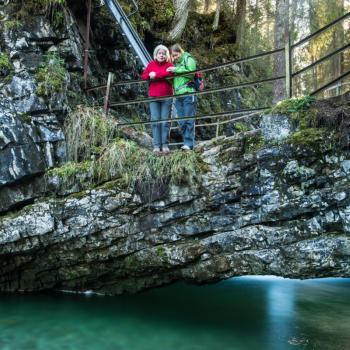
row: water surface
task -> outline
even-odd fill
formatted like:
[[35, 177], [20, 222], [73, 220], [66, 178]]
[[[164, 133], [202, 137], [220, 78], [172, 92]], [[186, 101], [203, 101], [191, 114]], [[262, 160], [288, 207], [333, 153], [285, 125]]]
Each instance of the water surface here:
[[181, 284], [149, 291], [138, 295], [111, 297], [76, 295], [70, 294], [30, 295], [0, 295], [0, 350], [71, 350], [246, 350], [281, 350], [296, 349], [345, 350], [350, 349], [350, 279], [335, 279], [300, 281], [271, 278], [260, 278], [247, 277], [232, 279], [218, 284], [198, 287]]

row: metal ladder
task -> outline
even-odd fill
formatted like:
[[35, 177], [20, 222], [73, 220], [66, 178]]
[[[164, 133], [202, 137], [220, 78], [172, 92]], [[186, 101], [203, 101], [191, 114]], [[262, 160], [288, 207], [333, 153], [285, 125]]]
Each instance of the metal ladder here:
[[118, 23], [121, 29], [123, 35], [129, 43], [130, 48], [134, 51], [135, 55], [143, 66], [145, 68], [152, 59], [148, 51], [137, 33], [133, 27], [127, 16], [121, 6], [117, 0], [103, 0], [105, 5]]

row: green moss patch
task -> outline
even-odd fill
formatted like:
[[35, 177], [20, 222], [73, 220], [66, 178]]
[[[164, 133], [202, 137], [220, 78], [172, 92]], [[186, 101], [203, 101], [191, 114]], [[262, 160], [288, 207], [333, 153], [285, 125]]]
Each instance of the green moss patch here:
[[247, 134], [244, 140], [244, 153], [252, 153], [257, 151], [265, 146], [265, 142], [261, 134], [256, 134], [251, 136]]
[[271, 109], [265, 112], [271, 114], [280, 114], [285, 115], [290, 117], [296, 128], [301, 129], [307, 128], [314, 127], [316, 122], [316, 117], [315, 98], [308, 96], [300, 98], [295, 98], [284, 100], [278, 103]]
[[288, 115], [299, 112], [308, 110], [309, 108], [313, 106], [316, 100], [313, 97], [309, 96], [304, 96], [306, 97], [299, 98], [295, 98], [284, 100], [278, 103], [272, 108], [265, 113], [274, 114], [281, 114]]
[[[334, 148], [339, 143], [337, 140], [337, 131], [335, 126], [332, 127], [321, 121], [320, 114], [320, 107], [318, 102], [313, 97], [308, 96], [300, 98], [295, 98], [282, 101], [266, 113], [277, 114], [281, 114], [289, 116], [297, 131], [287, 138], [287, 143], [297, 146], [312, 149], [315, 151], [325, 151]], [[330, 115], [335, 111], [329, 111]]]
[[36, 78], [38, 82], [37, 93], [39, 96], [46, 97], [51, 97], [55, 94], [63, 92], [66, 86], [67, 78], [67, 72], [65, 66], [64, 60], [59, 57], [54, 53], [50, 53], [45, 56], [43, 61], [39, 67], [36, 73]]
[[69, 188], [73, 185], [78, 183], [84, 186], [86, 184], [90, 185], [92, 182], [92, 161], [85, 161], [87, 162], [77, 163], [69, 162], [65, 164], [61, 167], [52, 169], [47, 172], [46, 176], [49, 178], [54, 177], [58, 177], [60, 181], [60, 186], [63, 188]]
[[8, 75], [11, 71], [13, 68], [13, 67], [10, 61], [8, 54], [4, 52], [0, 53], [0, 77], [3, 76], [3, 77]]
[[306, 128], [292, 134], [287, 140], [287, 142], [295, 146], [299, 146], [308, 147], [313, 149], [317, 149], [324, 150], [331, 148], [335, 145], [335, 135], [326, 128]]

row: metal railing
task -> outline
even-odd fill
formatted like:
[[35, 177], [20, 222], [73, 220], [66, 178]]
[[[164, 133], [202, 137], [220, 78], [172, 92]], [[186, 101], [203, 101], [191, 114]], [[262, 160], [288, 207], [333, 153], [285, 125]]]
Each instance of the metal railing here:
[[[135, 52], [136, 56], [140, 61], [145, 68], [150, 61], [151, 61], [151, 57], [149, 53], [144, 44], [130, 22], [128, 17], [125, 13], [123, 9], [117, 0], [103, 0], [106, 6], [114, 18], [118, 23], [122, 31], [129, 43], [130, 47]], [[137, 4], [133, 1], [134, 5], [137, 9]]]
[[[267, 57], [284, 52], [285, 56], [285, 74], [270, 78], [221, 87], [215, 88], [210, 88], [200, 92], [194, 92], [185, 94], [180, 96], [193, 95], [198, 96], [226, 91], [245, 88], [273, 82], [280, 80], [285, 80], [285, 89], [287, 98], [294, 97], [294, 92], [293, 79], [314, 68], [318, 65], [326, 61], [350, 48], [350, 43], [346, 43], [341, 47], [329, 53], [306, 66], [296, 71], [293, 70], [293, 55], [296, 48], [310, 41], [336, 25], [344, 21], [350, 17], [350, 12], [346, 14], [313, 33], [293, 44], [291, 42], [289, 33], [285, 34], [285, 47], [274, 50], [257, 54], [252, 56], [235, 60], [221, 64], [213, 65], [193, 71], [181, 74], [176, 76], [183, 76], [193, 74], [196, 72], [208, 72], [255, 60], [260, 58]], [[110, 107], [117, 107], [129, 105], [141, 104], [171, 98], [176, 98], [176, 95], [167, 96], [156, 98], [144, 98], [118, 102], [111, 101], [111, 89], [114, 87], [131, 85], [136, 84], [144, 84], [148, 82], [144, 80], [130, 80], [113, 83], [113, 74], [110, 72], [107, 84], [100, 85], [89, 88], [85, 91], [90, 92], [98, 90], [106, 90], [103, 108], [107, 116]], [[216, 126], [216, 135], [218, 135], [218, 129], [221, 124], [235, 121], [239, 119], [233, 118], [221, 122], [220, 118], [244, 113], [239, 120], [249, 118], [251, 114], [245, 114], [243, 110], [230, 112], [223, 112], [205, 116], [199, 116], [183, 118], [176, 118], [176, 120], [182, 120], [191, 119], [196, 120], [213, 118], [217, 120], [215, 123], [200, 124], [196, 127], [212, 126]], [[328, 89], [345, 78], [350, 75], [350, 71], [347, 71], [326, 84], [312, 91], [308, 91], [310, 95], [316, 95], [323, 91]], [[133, 123], [121, 123], [120, 126], [129, 126], [142, 124], [147, 125], [157, 123], [157, 122], [144, 121]], [[263, 110], [272, 106], [269, 106], [258, 109], [245, 111], [252, 112], [256, 115], [256, 110]], [[170, 119], [167, 121], [174, 121], [174, 119]]]
[[[134, 52], [136, 56], [140, 62], [145, 68], [150, 61], [151, 61], [151, 57], [147, 49], [137, 33], [130, 22], [129, 17], [134, 14], [138, 11], [138, 5], [135, 0], [131, 0], [132, 4], [135, 10], [128, 15], [127, 15], [117, 0], [103, 0], [103, 2], [120, 27], [122, 34], [127, 40], [129, 42], [129, 46]], [[87, 86], [88, 68], [88, 64], [90, 49], [90, 38], [91, 20], [92, 4], [92, 0], [87, 0], [87, 14], [85, 34], [84, 64], [84, 84], [85, 90], [89, 90]], [[107, 89], [108, 82], [106, 86]], [[111, 87], [109, 86], [107, 90]]]

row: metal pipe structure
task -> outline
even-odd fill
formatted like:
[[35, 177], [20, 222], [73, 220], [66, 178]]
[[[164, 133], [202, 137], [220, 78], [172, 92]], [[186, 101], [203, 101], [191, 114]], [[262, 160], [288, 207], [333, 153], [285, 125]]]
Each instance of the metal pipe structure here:
[[148, 51], [137, 33], [134, 29], [132, 25], [124, 11], [117, 0], [103, 0], [106, 6], [119, 25], [124, 36], [129, 43], [130, 47], [134, 52], [141, 64], [145, 67], [152, 59]]
[[[224, 63], [219, 64], [211, 65], [207, 67], [193, 71], [188, 72], [181, 74], [177, 74], [176, 77], [187, 76], [185, 75], [193, 74], [197, 72], [205, 73], [213, 70], [230, 67], [235, 64], [243, 63], [260, 58], [283, 52], [285, 48], [280, 48], [282, 49], [278, 49], [266, 52], [261, 53], [251, 56], [239, 59]], [[149, 83], [145, 80], [127, 80], [119, 82], [113, 84], [113, 87], [120, 86], [136, 84], [143, 83]], [[90, 91], [107, 88], [105, 84], [88, 88], [87, 91]], [[166, 79], [172, 79], [171, 77]], [[161, 80], [166, 80], [164, 79], [158, 79]]]
[[[282, 79], [285, 79], [285, 76], [280, 76], [271, 78], [258, 81], [243, 83], [219, 88], [215, 88], [209, 89], [203, 91], [187, 93], [181, 95], [182, 97], [187, 96], [196, 96], [226, 91], [236, 89], [238, 89], [271, 82]], [[171, 95], [167, 96], [153, 98], [146, 98], [128, 101], [118, 102], [109, 104], [110, 107], [113, 107], [129, 105], [143, 103], [145, 103], [167, 99], [174, 97], [178, 97], [178, 95]]]

